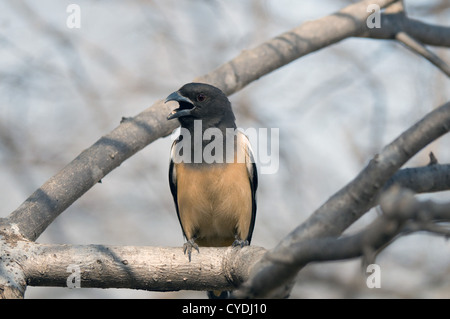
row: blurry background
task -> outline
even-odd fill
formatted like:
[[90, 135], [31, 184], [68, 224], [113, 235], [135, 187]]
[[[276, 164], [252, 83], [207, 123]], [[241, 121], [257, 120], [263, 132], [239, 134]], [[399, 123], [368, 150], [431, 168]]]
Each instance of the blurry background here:
[[[0, 217], [6, 216], [17, 207], [36, 189], [85, 149], [118, 125], [122, 116], [133, 116], [194, 78], [209, 72], [238, 54], [304, 22], [330, 14], [355, 1], [314, 0], [292, 1], [283, 0], [223, 1], [188, 0], [75, 1], [81, 7], [81, 29], [68, 29], [66, 7], [74, 1], [14, 1], [0, 2]], [[252, 244], [270, 249], [333, 194], [352, 179], [381, 148], [435, 107], [450, 99], [450, 81], [432, 65], [395, 42], [365, 39], [349, 39], [298, 60], [262, 78], [231, 97], [239, 126], [243, 128], [280, 128], [280, 168], [276, 174], [260, 175], [257, 219]], [[124, 163], [76, 202], [53, 223], [37, 241], [44, 243], [170, 246], [182, 246], [183, 240], [167, 181], [170, 138], [163, 138], [153, 143]], [[443, 238], [422, 233], [399, 239], [380, 255], [377, 262], [381, 267], [381, 289], [369, 289], [359, 260], [308, 265], [298, 276], [298, 283], [291, 294], [293, 298], [415, 297], [450, 298], [450, 244]], [[164, 293], [114, 289], [72, 289], [27, 287], [25, 298], [204, 298], [206, 293], [187, 291]], [[408, 16], [424, 21], [448, 26], [450, 22], [450, 3], [446, 0], [405, 0]], [[422, 166], [428, 164], [428, 153], [432, 150], [441, 163], [450, 163], [450, 136], [445, 136], [414, 157], [406, 166]], [[362, 228], [378, 214], [375, 209], [349, 229], [349, 233]], [[450, 49], [431, 48], [449, 63]], [[450, 192], [422, 196], [449, 201]]]

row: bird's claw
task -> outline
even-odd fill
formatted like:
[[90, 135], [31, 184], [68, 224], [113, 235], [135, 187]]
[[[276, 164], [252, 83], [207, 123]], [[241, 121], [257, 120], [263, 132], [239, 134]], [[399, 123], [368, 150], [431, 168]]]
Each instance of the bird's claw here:
[[189, 262], [191, 262], [191, 254], [193, 247], [199, 254], [199, 248], [197, 244], [195, 243], [193, 239], [189, 240], [183, 245], [184, 254], [186, 254], [187, 251]]
[[249, 241], [247, 240], [236, 239], [231, 246], [236, 247], [240, 246], [242, 248], [249, 245]]

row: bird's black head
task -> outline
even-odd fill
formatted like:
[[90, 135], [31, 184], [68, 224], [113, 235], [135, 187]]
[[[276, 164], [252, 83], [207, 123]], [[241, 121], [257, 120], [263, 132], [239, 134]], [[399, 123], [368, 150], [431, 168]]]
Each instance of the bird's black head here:
[[203, 130], [209, 127], [230, 128], [236, 128], [234, 115], [229, 101], [226, 95], [219, 89], [211, 85], [200, 83], [188, 83], [168, 96], [165, 102], [176, 101], [179, 103], [179, 107], [171, 112], [167, 118], [169, 120], [178, 118], [182, 126], [187, 127], [192, 127], [194, 120], [202, 120], [203, 124]]

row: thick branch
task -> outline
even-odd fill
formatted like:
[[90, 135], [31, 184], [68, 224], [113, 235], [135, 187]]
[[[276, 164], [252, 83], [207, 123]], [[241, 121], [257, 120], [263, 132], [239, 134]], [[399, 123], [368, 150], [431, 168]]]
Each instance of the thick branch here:
[[20, 265], [27, 258], [23, 255], [27, 253], [21, 250], [18, 255], [14, 254], [17, 250], [16, 240], [20, 240], [21, 236], [14, 227], [8, 228], [1, 227], [0, 230], [0, 299], [21, 299], [24, 295], [26, 287], [26, 283], [25, 276]]
[[253, 266], [266, 251], [262, 248], [253, 246], [242, 248], [213, 248], [201, 247], [199, 255], [195, 252], [190, 263], [180, 247], [145, 247], [90, 245], [85, 246], [67, 245], [45, 245], [27, 242], [19, 242], [19, 248], [16, 254], [22, 254], [27, 250], [27, 258], [22, 261], [21, 265], [29, 286], [50, 286], [67, 287], [67, 280], [70, 274], [79, 272], [80, 280], [79, 287], [108, 288], [125, 288], [158, 291], [233, 289], [246, 280]]

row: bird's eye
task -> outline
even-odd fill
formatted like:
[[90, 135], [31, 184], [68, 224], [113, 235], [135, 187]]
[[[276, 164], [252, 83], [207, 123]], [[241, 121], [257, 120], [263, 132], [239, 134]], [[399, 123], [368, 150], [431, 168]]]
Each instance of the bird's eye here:
[[207, 97], [203, 94], [201, 93], [197, 95], [197, 101], [199, 102], [203, 102], [206, 98]]

